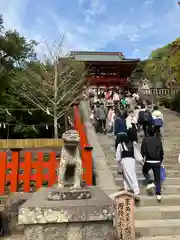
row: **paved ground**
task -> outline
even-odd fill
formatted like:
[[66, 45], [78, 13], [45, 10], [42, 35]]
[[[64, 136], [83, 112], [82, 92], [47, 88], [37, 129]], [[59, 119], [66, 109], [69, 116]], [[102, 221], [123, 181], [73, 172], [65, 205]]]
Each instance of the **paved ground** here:
[[22, 235], [14, 235], [10, 236], [1, 238], [3, 240], [25, 240], [25, 237]]
[[[164, 236], [162, 237], [159, 236], [155, 237], [146, 237], [138, 238], [138, 240], [180, 240], [180, 236]], [[13, 236], [2, 238], [0, 239], [4, 240], [25, 240], [25, 237], [21, 235], [11, 235]]]
[[150, 237], [146, 237], [138, 238], [138, 240], [180, 240], [180, 236], [178, 235], [174, 236], [176, 235], [172, 236], [162, 236]]

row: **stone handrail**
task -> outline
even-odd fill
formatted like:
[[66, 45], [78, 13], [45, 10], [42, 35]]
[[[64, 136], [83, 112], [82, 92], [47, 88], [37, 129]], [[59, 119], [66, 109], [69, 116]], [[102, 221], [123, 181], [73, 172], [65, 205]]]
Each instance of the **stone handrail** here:
[[180, 92], [180, 88], [173, 88], [169, 89], [165, 88], [152, 88], [148, 89], [139, 89], [138, 92], [139, 95], [142, 100], [151, 102], [153, 104], [158, 104], [159, 98], [160, 97], [167, 96], [171, 96], [176, 94]]
[[146, 96], [153, 95], [159, 96], [166, 95], [173, 95], [178, 93], [179, 91], [180, 93], [180, 88], [170, 88], [172, 89], [164, 88], [151, 88], [149, 89], [140, 89], [139, 92], [140, 92], [144, 95]]
[[111, 171], [108, 166], [106, 161], [106, 157], [101, 146], [100, 145], [99, 141], [91, 122], [89, 118], [90, 114], [90, 110], [88, 101], [81, 101], [80, 106], [81, 111], [86, 131], [89, 144], [93, 147], [93, 152], [92, 150], [93, 158], [93, 164], [96, 171], [97, 177], [97, 186], [104, 190], [107, 194], [110, 194], [118, 191], [113, 177]]

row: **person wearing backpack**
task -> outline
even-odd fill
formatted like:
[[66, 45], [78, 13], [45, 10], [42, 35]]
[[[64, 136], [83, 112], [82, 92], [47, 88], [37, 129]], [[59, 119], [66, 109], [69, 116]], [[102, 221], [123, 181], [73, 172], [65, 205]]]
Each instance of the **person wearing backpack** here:
[[124, 188], [127, 192], [128, 190], [133, 191], [134, 195], [135, 201], [139, 201], [140, 200], [139, 196], [140, 192], [139, 186], [136, 173], [136, 161], [139, 161], [141, 164], [143, 159], [137, 146], [137, 143], [133, 142], [132, 136], [130, 132], [127, 132], [129, 133], [123, 135], [118, 139], [118, 143], [116, 153], [116, 161], [118, 165], [122, 167]]
[[[148, 136], [143, 139], [141, 146], [141, 153], [144, 160], [145, 161], [143, 167], [142, 171], [147, 183], [146, 191], [147, 190], [148, 191], [155, 187], [156, 187], [156, 197], [159, 202], [161, 199], [161, 165], [163, 161], [164, 156], [164, 152], [163, 147], [161, 140], [158, 136], [155, 135], [155, 132], [153, 127], [147, 129]], [[155, 186], [149, 175], [149, 171], [152, 169], [154, 176], [154, 178]]]
[[164, 121], [163, 115], [159, 110], [158, 106], [154, 106], [154, 108], [152, 114], [153, 122], [156, 135], [160, 136], [159, 135], [161, 134], [161, 130], [160, 130], [163, 125], [163, 121]]
[[106, 122], [107, 114], [103, 103], [99, 103], [101, 104], [97, 104], [96, 107], [95, 111], [95, 115], [94, 115], [96, 120], [98, 124], [98, 131], [96, 132], [100, 132], [102, 134], [104, 133], [105, 135], [106, 131]]
[[152, 126], [152, 115], [150, 111], [148, 110], [144, 104], [141, 104], [141, 109], [139, 110], [138, 123], [139, 125], [143, 127], [144, 135], [147, 136], [147, 128]]
[[120, 142], [121, 137], [122, 137], [127, 134], [127, 131], [126, 122], [125, 118], [121, 112], [116, 109], [115, 115], [116, 114], [114, 121], [114, 127], [113, 127], [115, 139], [115, 151], [116, 151], [119, 140]]

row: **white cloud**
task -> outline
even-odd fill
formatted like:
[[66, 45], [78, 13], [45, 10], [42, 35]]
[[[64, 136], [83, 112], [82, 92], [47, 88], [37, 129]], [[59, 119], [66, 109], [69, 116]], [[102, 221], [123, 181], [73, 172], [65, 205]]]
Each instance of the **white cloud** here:
[[[106, 12], [106, 4], [105, 4], [106, 2], [102, 0], [86, 0], [87, 3], [89, 3], [89, 7], [85, 10], [84, 14], [85, 16], [85, 20], [87, 23], [91, 23], [92, 22], [94, 17], [97, 15], [98, 15], [102, 14]], [[84, 0], [83, 0], [84, 2], [86, 1]]]
[[143, 5], [145, 6], [150, 5], [154, 3], [154, 0], [147, 0], [145, 1], [144, 1]]
[[[103, 48], [111, 41], [117, 38], [126, 39], [133, 42], [139, 39], [139, 28], [133, 24], [131, 25], [127, 25], [122, 21], [117, 18], [115, 22], [108, 18], [106, 19], [107, 2], [104, 0], [79, 0], [79, 7], [81, 8], [86, 5], [88, 6], [84, 11], [84, 19], [81, 20], [81, 24], [77, 23], [74, 19], [68, 19], [64, 18], [60, 15], [58, 16], [54, 11], [48, 10], [48, 14], [44, 13], [44, 17], [37, 17], [35, 25], [32, 27], [27, 29], [23, 24], [23, 20], [28, 0], [9, 0], [4, 4], [4, 0], [0, 0], [0, 10], [3, 14], [4, 20], [4, 24], [7, 29], [16, 29], [22, 34], [27, 37], [35, 40], [42, 43], [45, 38], [51, 46], [53, 39], [58, 41], [65, 34], [65, 38], [64, 51], [68, 51], [69, 49], [78, 50], [94, 50]], [[100, 16], [100, 18], [103, 14], [102, 20], [96, 22], [96, 17]], [[41, 47], [39, 46], [38, 50], [40, 51]], [[50, 33], [54, 31], [54, 35]]]
[[[179, 34], [180, 36], [180, 9], [175, 5], [167, 14], [155, 16], [152, 6], [153, 0], [146, 0], [141, 7], [144, 9], [139, 17], [136, 16], [136, 9], [131, 5], [129, 9], [128, 25], [126, 20], [121, 15], [121, 11], [117, 11], [116, 13], [109, 12], [109, 7], [112, 1], [102, 0], [78, 0], [78, 15], [70, 17], [65, 16], [62, 14], [56, 14], [51, 8], [47, 9], [42, 8], [42, 11], [36, 19], [36, 16], [30, 16], [36, 22], [31, 28], [27, 28], [24, 23], [25, 12], [27, 7], [28, 0], [0, 0], [0, 13], [2, 13], [4, 17], [4, 24], [7, 29], [15, 29], [28, 38], [34, 39], [39, 42], [43, 42], [45, 38], [49, 44], [52, 45], [55, 39], [58, 43], [63, 35], [65, 34], [64, 51], [69, 51], [69, 49], [78, 50], [97, 50], [104, 49], [108, 43], [112, 42], [123, 51], [121, 43], [126, 43], [126, 48], [131, 52], [131, 48], [135, 49], [129, 55], [143, 55], [143, 50], [145, 55], [151, 54], [149, 46], [163, 44], [169, 41], [170, 36], [173, 38]], [[153, 43], [148, 40], [154, 36]], [[134, 16], [136, 17], [134, 21], [130, 19]], [[37, 51], [40, 51], [40, 45]], [[136, 50], [140, 48], [140, 52]]]
[[20, 32], [24, 32], [25, 30], [23, 27], [22, 19], [23, 17], [26, 6], [27, 1], [25, 0], [8, 0], [6, 3], [5, 0], [0, 0], [0, 13], [3, 14], [4, 24], [5, 28], [10, 29], [15, 29]]
[[136, 49], [133, 49], [131, 55], [130, 54], [129, 58], [139, 58], [139, 56], [141, 52], [142, 51], [138, 48], [134, 48]]
[[128, 38], [131, 42], [135, 42], [136, 41], [141, 37], [136, 33], [129, 35]]

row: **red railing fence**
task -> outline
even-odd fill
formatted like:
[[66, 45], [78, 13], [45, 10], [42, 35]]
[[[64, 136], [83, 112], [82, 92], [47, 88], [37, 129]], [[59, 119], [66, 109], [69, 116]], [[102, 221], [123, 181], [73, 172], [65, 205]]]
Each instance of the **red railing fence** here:
[[[4, 195], [8, 189], [8, 192], [15, 192], [19, 191], [26, 192], [30, 192], [32, 181], [34, 184], [34, 189], [37, 190], [44, 185], [50, 186], [54, 185], [57, 181], [57, 171], [59, 164], [60, 158], [56, 158], [56, 153], [54, 152], [49, 153], [48, 156], [42, 152], [38, 152], [36, 156], [31, 152], [24, 152], [24, 156], [20, 158], [20, 154], [17, 150], [17, 152], [13, 152], [11, 157], [7, 155], [7, 152], [0, 152], [0, 195]], [[78, 105], [74, 105], [74, 128], [79, 132], [80, 136], [80, 148], [82, 160], [83, 174], [82, 178], [86, 183], [88, 185], [92, 185], [92, 148], [89, 146], [83, 121], [82, 121]]]
[[[57, 179], [56, 169], [58, 168], [60, 162], [56, 158], [56, 152], [51, 152], [47, 159], [47, 153], [44, 160], [44, 152], [38, 152], [36, 157], [32, 155], [32, 152], [25, 152], [23, 158], [19, 158], [19, 152], [12, 152], [11, 158], [7, 157], [7, 152], [0, 152], [0, 160], [1, 164], [0, 171], [0, 195], [4, 194], [6, 191], [11, 192], [15, 192], [19, 191], [26, 192], [30, 192], [31, 188], [31, 182], [35, 182], [35, 189], [38, 190], [46, 182], [49, 187], [56, 183]], [[20, 191], [20, 185], [23, 186]], [[6, 189], [7, 184], [9, 187], [7, 191], [7, 187]]]

